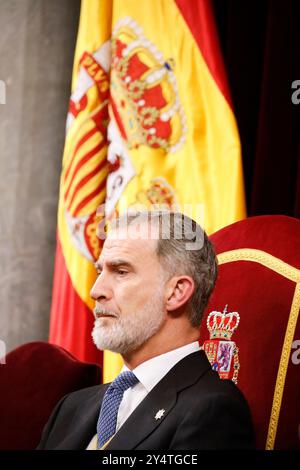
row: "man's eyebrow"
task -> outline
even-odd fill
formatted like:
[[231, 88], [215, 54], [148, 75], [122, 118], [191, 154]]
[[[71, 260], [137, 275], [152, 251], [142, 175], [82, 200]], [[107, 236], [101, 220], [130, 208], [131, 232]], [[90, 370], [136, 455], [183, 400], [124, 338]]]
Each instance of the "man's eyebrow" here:
[[[109, 261], [107, 263], [108, 266], [113, 268], [121, 266], [124, 266], [132, 268], [133, 267], [131, 263], [129, 261], [121, 259], [117, 259]], [[100, 271], [102, 271], [103, 267], [102, 263], [98, 261], [94, 263], [95, 268]]]
[[108, 260], [107, 264], [109, 267], [114, 269], [120, 267], [120, 266], [129, 268], [133, 268], [133, 266], [129, 261], [121, 259], [117, 259], [109, 261]]

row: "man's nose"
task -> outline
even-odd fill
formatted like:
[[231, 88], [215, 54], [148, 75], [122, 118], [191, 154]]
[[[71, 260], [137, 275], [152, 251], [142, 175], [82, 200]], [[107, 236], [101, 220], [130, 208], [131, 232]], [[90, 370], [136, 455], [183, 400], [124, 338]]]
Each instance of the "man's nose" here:
[[90, 292], [90, 295], [95, 301], [108, 299], [110, 297], [109, 290], [107, 283], [107, 282], [104, 281], [104, 278], [103, 271], [97, 278]]

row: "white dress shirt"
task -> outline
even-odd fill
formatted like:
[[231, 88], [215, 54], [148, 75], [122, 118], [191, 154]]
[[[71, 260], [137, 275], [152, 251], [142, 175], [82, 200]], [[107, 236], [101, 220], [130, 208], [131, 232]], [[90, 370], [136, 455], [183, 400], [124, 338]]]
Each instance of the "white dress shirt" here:
[[[141, 364], [134, 369], [132, 371], [139, 380], [137, 384], [125, 391], [118, 411], [116, 430], [116, 433], [135, 409], [147, 395], [177, 363], [185, 357], [195, 352], [200, 350], [199, 342], [196, 341], [153, 358]], [[97, 435], [95, 435], [86, 450], [96, 450]], [[128, 367], [124, 365], [121, 372], [128, 371]]]

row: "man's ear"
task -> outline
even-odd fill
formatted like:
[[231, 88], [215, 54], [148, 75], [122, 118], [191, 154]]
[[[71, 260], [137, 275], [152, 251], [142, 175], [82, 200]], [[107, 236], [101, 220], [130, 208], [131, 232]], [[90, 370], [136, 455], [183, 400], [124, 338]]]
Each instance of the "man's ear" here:
[[176, 310], [186, 304], [189, 300], [193, 294], [195, 289], [195, 285], [193, 279], [189, 276], [174, 276], [169, 280], [167, 289], [166, 290], [166, 311], [172, 311]]

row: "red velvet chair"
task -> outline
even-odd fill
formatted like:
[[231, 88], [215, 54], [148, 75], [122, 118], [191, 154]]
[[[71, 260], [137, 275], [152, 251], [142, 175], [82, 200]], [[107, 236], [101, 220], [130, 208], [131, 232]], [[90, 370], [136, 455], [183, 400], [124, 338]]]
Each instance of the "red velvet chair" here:
[[286, 216], [261, 216], [247, 219], [224, 228], [210, 237], [217, 251], [219, 263], [219, 272], [215, 290], [207, 307], [201, 332], [201, 341], [214, 369], [218, 370], [221, 377], [234, 379], [246, 397], [251, 409], [256, 433], [257, 449], [299, 449], [300, 397], [300, 323], [299, 319], [300, 297], [300, 221]]
[[0, 364], [0, 382], [1, 386], [0, 395], [0, 450], [24, 450], [35, 449], [40, 439], [43, 428], [56, 404], [62, 396], [76, 390], [101, 383], [101, 369], [99, 365], [80, 362], [61, 347], [43, 342], [33, 342], [21, 346], [6, 355], [6, 364]]

